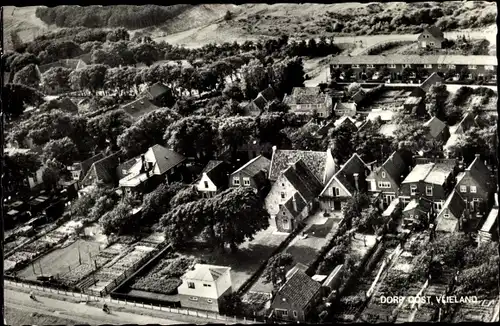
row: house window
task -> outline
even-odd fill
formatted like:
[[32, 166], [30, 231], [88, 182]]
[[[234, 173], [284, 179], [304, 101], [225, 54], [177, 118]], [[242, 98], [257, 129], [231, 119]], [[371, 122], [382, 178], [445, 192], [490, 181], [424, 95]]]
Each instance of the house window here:
[[284, 183], [281, 184], [283, 188], [284, 186], [285, 188], [285, 184]]
[[414, 218], [417, 219], [418, 219], [418, 215], [415, 215]]
[[285, 217], [286, 213], [284, 210], [282, 213]]
[[426, 196], [431, 196], [433, 195], [433, 191], [432, 186], [426, 186]]
[[432, 64], [426, 64], [425, 63], [424, 68], [428, 69], [432, 69]]
[[233, 181], [233, 185], [240, 185], [240, 181], [239, 178], [234, 178]]
[[296, 319], [298, 315], [297, 312], [297, 311], [293, 311], [293, 315]]
[[209, 284], [203, 284], [204, 287], [211, 287], [211, 285]]
[[460, 188], [460, 192], [462, 193], [466, 193], [467, 191], [467, 186], [461, 185]]
[[391, 188], [391, 186], [390, 182], [380, 182], [378, 183], [379, 187], [380, 188]]
[[410, 219], [414, 219], [414, 215], [410, 215]]
[[374, 68], [374, 65], [372, 64], [367, 64], [367, 68]]
[[382, 178], [386, 178], [386, 174], [383, 170], [381, 174]]
[[250, 184], [250, 179], [246, 177], [244, 178], [243, 179], [243, 183], [245, 186], [249, 186]]
[[411, 68], [411, 64], [404, 64], [404, 68]]
[[433, 204], [435, 205], [434, 206], [435, 210], [439, 212], [442, 208], [442, 202], [438, 202]]
[[431, 46], [434, 46], [436, 44], [433, 42], [429, 42], [430, 47]]
[[394, 64], [388, 64], [388, 68], [390, 68], [395, 69], [396, 67], [396, 65]]
[[211, 299], [207, 299], [207, 303], [213, 303], [213, 300]]
[[204, 186], [205, 188], [209, 188], [208, 181], [204, 181]]
[[195, 285], [194, 282], [188, 282], [188, 288], [195, 289]]
[[354, 64], [353, 63], [352, 68], [360, 68], [360, 65], [356, 64]]
[[288, 316], [288, 311], [286, 310], [281, 310], [280, 308], [281, 313], [282, 311], [282, 316]]
[[281, 199], [285, 199], [285, 192], [281, 192]]
[[338, 65], [333, 65], [333, 68], [340, 68], [340, 65], [336, 64]]
[[473, 200], [474, 202], [478, 202], [481, 200], [478, 198], [474, 198]]
[[320, 117], [323, 117], [323, 112], [320, 112], [318, 113]]
[[194, 301], [198, 301], [198, 297], [190, 297], [189, 300]]
[[447, 213], [442, 216], [447, 219], [449, 218], [449, 214]]
[[417, 195], [416, 194], [417, 186], [412, 185], [411, 187], [410, 185], [410, 194], [413, 196]]
[[477, 69], [477, 66], [475, 65], [469, 65], [469, 69], [473, 69], [473, 70]]
[[457, 66], [450, 64], [452, 65], [448, 65], [448, 68], [451, 69], [455, 69], [456, 67]]
[[486, 67], [485, 65], [485, 70], [489, 70], [493, 71], [494, 70], [494, 66], [487, 65]]
[[472, 193], [476, 193], [477, 191], [477, 190], [476, 186], [470, 186], [470, 192]]

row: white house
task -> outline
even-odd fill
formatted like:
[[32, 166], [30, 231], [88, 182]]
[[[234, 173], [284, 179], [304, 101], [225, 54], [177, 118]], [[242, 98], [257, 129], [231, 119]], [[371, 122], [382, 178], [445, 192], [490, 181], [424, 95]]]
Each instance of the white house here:
[[182, 283], [178, 288], [178, 293], [180, 300], [181, 306], [187, 308], [191, 308], [216, 312], [219, 313], [219, 306], [221, 298], [231, 293], [232, 291], [231, 268], [227, 267], [204, 264], [196, 264], [193, 269], [188, 271], [181, 277]]

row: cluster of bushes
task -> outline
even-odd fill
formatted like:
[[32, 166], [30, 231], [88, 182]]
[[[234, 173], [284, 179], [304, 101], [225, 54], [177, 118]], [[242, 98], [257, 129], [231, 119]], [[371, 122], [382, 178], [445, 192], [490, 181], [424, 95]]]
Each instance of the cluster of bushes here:
[[179, 278], [185, 273], [188, 268], [194, 264], [194, 259], [191, 259], [183, 257], [178, 258], [175, 254], [170, 253], [167, 259], [158, 264], [150, 273], [145, 276], [140, 278], [137, 282], [132, 285], [132, 289], [134, 289], [159, 293], [170, 295], [171, 294], [175, 294], [179, 285], [183, 283]]
[[59, 27], [71, 27], [82, 26], [91, 28], [124, 27], [130, 29], [136, 29], [160, 25], [175, 17], [191, 7], [190, 5], [182, 5], [162, 6], [152, 5], [138, 6], [121, 5], [117, 6], [86, 6], [88, 7], [72, 6], [42, 7], [37, 8], [36, 12], [36, 16], [46, 23], [50, 25], [54, 24]]
[[367, 51], [367, 55], [377, 55], [385, 51], [398, 47], [403, 45], [412, 43], [413, 42], [395, 41], [391, 41], [389, 42], [383, 43], [375, 46], [371, 48]]

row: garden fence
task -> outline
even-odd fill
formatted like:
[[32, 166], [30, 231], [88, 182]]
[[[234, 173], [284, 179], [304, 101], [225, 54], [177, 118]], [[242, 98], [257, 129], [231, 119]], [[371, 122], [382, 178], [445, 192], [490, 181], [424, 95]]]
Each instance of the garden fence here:
[[149, 309], [154, 310], [176, 314], [190, 316], [223, 322], [227, 324], [230, 323], [235, 323], [253, 324], [262, 323], [256, 319], [246, 318], [238, 318], [234, 316], [221, 315], [217, 313], [205, 311], [182, 308], [177, 308], [158, 305], [141, 303], [124, 300], [114, 299], [111, 297], [103, 297], [86, 294], [54, 289], [42, 286], [28, 284], [21, 282], [5, 280], [5, 285], [15, 286], [32, 290], [63, 295], [77, 299], [80, 298], [83, 300], [91, 302], [98, 302], [114, 304], [121, 306], [125, 306]]

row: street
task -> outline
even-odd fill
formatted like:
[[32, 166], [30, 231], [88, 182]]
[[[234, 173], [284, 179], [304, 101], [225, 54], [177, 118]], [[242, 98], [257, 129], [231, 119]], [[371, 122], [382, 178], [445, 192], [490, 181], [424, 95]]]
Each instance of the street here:
[[111, 313], [107, 314], [102, 311], [102, 307], [97, 307], [89, 305], [59, 300], [43, 297], [41, 293], [36, 293], [37, 302], [29, 298], [29, 293], [19, 292], [9, 287], [5, 287], [5, 306], [19, 309], [28, 313], [38, 313], [55, 316], [75, 321], [81, 323], [96, 325], [97, 324], [184, 324], [184, 322], [142, 315], [138, 315], [126, 312], [118, 311], [111, 307]]

